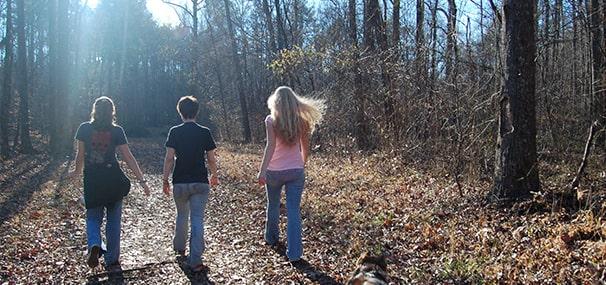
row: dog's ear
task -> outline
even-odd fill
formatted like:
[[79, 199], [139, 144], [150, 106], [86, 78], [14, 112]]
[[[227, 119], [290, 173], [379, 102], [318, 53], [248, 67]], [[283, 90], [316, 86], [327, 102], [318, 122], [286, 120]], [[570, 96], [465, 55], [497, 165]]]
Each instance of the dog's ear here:
[[378, 259], [377, 261], [377, 265], [379, 265], [379, 266], [382, 270], [387, 271], [387, 259], [385, 255], [381, 255]]
[[362, 285], [362, 280], [361, 280], [358, 278], [354, 279], [352, 279], [348, 281], [346, 285]]

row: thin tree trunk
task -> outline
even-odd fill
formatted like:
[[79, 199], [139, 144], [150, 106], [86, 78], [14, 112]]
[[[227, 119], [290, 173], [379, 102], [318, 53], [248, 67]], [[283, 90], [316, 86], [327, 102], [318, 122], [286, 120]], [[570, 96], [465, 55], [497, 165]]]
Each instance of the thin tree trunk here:
[[231, 16], [230, 4], [228, 0], [224, 0], [225, 10], [226, 14], [226, 18], [229, 34], [231, 40], [231, 44], [232, 62], [236, 72], [238, 88], [238, 92], [241, 112], [241, 121], [243, 132], [243, 138], [245, 143], [251, 142], [251, 131], [250, 127], [248, 109], [247, 102], [245, 96], [243, 77], [242, 73], [243, 71], [237, 49], [237, 43], [234, 29]]
[[4, 157], [8, 157], [10, 152], [9, 143], [9, 129], [8, 125], [9, 117], [9, 110], [11, 105], [13, 89], [12, 84], [13, 49], [13, 26], [12, 22], [13, 14], [12, 0], [6, 0], [6, 26], [5, 43], [4, 66], [3, 97], [2, 97], [0, 109], [0, 131], [2, 132], [1, 145], [1, 155]]
[[425, 23], [425, 5], [424, 0], [417, 0], [416, 11], [416, 31], [415, 40], [416, 62], [417, 72], [420, 78], [417, 82], [417, 89], [420, 94], [424, 93], [423, 87], [427, 84], [427, 62], [426, 51], [427, 49], [425, 41], [425, 29], [424, 31]]
[[499, 114], [499, 124], [495, 170], [495, 182], [491, 197], [498, 199], [515, 199], [529, 196], [532, 191], [538, 191], [540, 187], [537, 164], [536, 135], [535, 79], [536, 65], [535, 61], [536, 53], [535, 16], [536, 2], [524, 0], [505, 0], [503, 8], [504, 13], [503, 36], [505, 48], [505, 57], [504, 76]]
[[[213, 53], [213, 68], [215, 72], [217, 79], [221, 101], [221, 112], [223, 119], [224, 123], [227, 123], [229, 120], [225, 99], [226, 94], [225, 90], [225, 86], [220, 66], [221, 66], [219, 61], [220, 57], [215, 43], [215, 38], [212, 26], [209, 19], [208, 14], [206, 14], [206, 20], [208, 28], [211, 45]], [[231, 137], [228, 126], [229, 125], [225, 124], [220, 127], [220, 133], [223, 134], [225, 131], [227, 134], [226, 136], [222, 135], [221, 138], [227, 137], [227, 140], [231, 141]]]
[[450, 81], [454, 80], [453, 76], [456, 72], [455, 71], [455, 65], [458, 60], [458, 55], [457, 32], [456, 28], [457, 18], [457, 9], [456, 5], [455, 0], [448, 0], [448, 6], [447, 29], [447, 35], [446, 58], [446, 78]]
[[32, 148], [30, 133], [29, 104], [29, 96], [27, 61], [26, 37], [25, 30], [25, 7], [24, 9], [25, 1], [23, 0], [17, 0], [17, 24], [18, 44], [17, 67], [18, 90], [20, 98], [20, 105], [19, 109], [20, 117], [20, 128], [21, 150], [24, 153], [31, 153], [33, 149]]
[[[592, 121], [597, 121], [601, 127], [604, 127], [604, 120], [602, 117], [604, 114], [604, 102], [606, 94], [603, 90], [603, 85], [602, 74], [604, 71], [604, 54], [602, 50], [602, 47], [604, 36], [601, 29], [601, 19], [602, 11], [600, 7], [600, 0], [591, 0], [590, 20], [591, 24], [591, 31], [592, 39], [591, 37], [592, 57], [592, 84], [593, 88], [591, 105], [592, 113], [591, 111]], [[601, 143], [601, 139], [598, 137], [598, 143]]]
[[262, 0], [263, 9], [265, 16], [265, 20], [267, 29], [268, 29], [271, 52], [275, 54], [277, 50], [275, 36], [274, 28], [272, 18], [272, 16], [269, 5], [268, 0]]
[[431, 84], [433, 85], [437, 80], [438, 73], [437, 70], [437, 32], [438, 28], [437, 17], [438, 4], [438, 0], [434, 0], [431, 13], [432, 13], [431, 39], [432, 42], [431, 47]]

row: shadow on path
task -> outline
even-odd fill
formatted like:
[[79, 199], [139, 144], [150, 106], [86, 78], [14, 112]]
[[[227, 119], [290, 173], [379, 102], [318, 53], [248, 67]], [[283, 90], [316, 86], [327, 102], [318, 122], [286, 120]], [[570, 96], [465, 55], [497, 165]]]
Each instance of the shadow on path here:
[[311, 281], [316, 282], [322, 285], [341, 284], [333, 278], [329, 276], [325, 273], [321, 271], [304, 259], [302, 259], [291, 264], [299, 271], [304, 274], [305, 277]]
[[187, 277], [190, 281], [192, 285], [214, 285], [215, 283], [209, 279], [208, 273], [209, 271], [208, 267], [206, 267], [202, 270], [198, 272], [193, 272], [187, 263], [185, 256], [177, 256], [176, 259], [177, 263], [183, 272]]
[[[319, 284], [323, 285], [342, 284], [342, 283], [336, 281], [336, 280], [314, 266], [304, 259], [299, 260], [294, 262], [291, 262], [292, 266], [302, 273], [308, 279]], [[271, 247], [275, 252], [284, 257], [286, 257], [286, 247], [282, 242], [278, 242], [278, 244]]]
[[59, 160], [48, 161], [37, 157], [27, 165], [15, 166], [17, 168], [24, 168], [16, 173], [3, 173], [0, 175], [10, 177], [1, 185], [0, 190], [5, 192], [8, 197], [0, 204], [0, 226], [27, 207], [34, 192], [38, 191], [42, 185], [49, 180], [49, 176], [53, 174], [64, 162]]

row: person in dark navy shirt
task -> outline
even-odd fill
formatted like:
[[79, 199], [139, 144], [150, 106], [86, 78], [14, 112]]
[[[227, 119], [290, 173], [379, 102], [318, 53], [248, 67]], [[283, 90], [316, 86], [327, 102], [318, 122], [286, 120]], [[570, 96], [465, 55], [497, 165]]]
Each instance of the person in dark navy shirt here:
[[166, 195], [170, 195], [171, 189], [169, 178], [172, 171], [173, 197], [175, 201], [177, 212], [175, 231], [173, 242], [173, 248], [179, 255], [184, 255], [187, 241], [188, 225], [188, 218], [191, 222], [191, 230], [189, 246], [189, 264], [193, 271], [197, 272], [205, 269], [202, 260], [202, 255], [205, 249], [204, 232], [204, 213], [211, 186], [218, 186], [217, 169], [215, 154], [216, 145], [209, 129], [196, 123], [199, 107], [197, 99], [191, 96], [181, 97], [176, 108], [182, 119], [183, 123], [170, 129], [166, 143], [166, 155], [164, 163], [163, 190]]

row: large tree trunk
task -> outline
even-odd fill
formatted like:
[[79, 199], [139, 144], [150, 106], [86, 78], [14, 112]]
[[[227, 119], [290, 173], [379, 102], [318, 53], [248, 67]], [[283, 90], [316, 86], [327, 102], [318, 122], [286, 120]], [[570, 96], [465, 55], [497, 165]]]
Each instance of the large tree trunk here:
[[243, 135], [244, 142], [249, 143], [251, 140], [251, 131], [250, 127], [248, 109], [247, 102], [245, 96], [243, 77], [242, 72], [244, 72], [240, 60], [237, 49], [237, 42], [231, 16], [230, 4], [228, 0], [224, 0], [225, 10], [226, 14], [226, 18], [231, 44], [232, 61], [235, 71], [237, 77], [238, 91], [241, 113], [241, 120]]
[[401, 5], [400, 0], [394, 0], [393, 5], [393, 11], [392, 30], [393, 34], [392, 35], [392, 41], [393, 41], [392, 45], [397, 49], [399, 49], [400, 41], [400, 13]]
[[535, 1], [521, 0], [505, 0], [503, 7], [504, 14], [503, 35], [505, 54], [504, 79], [502, 85], [502, 96], [500, 102], [496, 160], [495, 169], [495, 182], [492, 194], [492, 198], [509, 200], [529, 196], [531, 191], [539, 191], [540, 185], [537, 166], [535, 92], [536, 50], [535, 19], [536, 5]]
[[426, 85], [427, 73], [427, 64], [425, 36], [424, 26], [425, 6], [424, 0], [417, 0], [416, 11], [416, 24], [415, 47], [415, 56], [417, 72], [420, 78], [417, 82], [417, 89], [419, 93], [423, 93], [422, 87]]
[[69, 75], [69, 56], [68, 43], [69, 39], [68, 16], [68, 1], [58, 0], [50, 0], [54, 12], [50, 14], [52, 19], [51, 22], [53, 32], [49, 34], [49, 38], [55, 38], [49, 42], [49, 56], [52, 61], [51, 80], [49, 84], [55, 86], [52, 91], [50, 98], [50, 110], [54, 115], [51, 123], [50, 144], [51, 153], [56, 156], [63, 156], [71, 151], [71, 135], [68, 133], [69, 129], [69, 112], [66, 112], [67, 103], [67, 95], [69, 91], [68, 85]]
[[[598, 121], [599, 124], [603, 129], [605, 121], [603, 117], [606, 98], [606, 92], [603, 91], [604, 85], [604, 81], [602, 77], [604, 72], [604, 54], [602, 47], [604, 36], [601, 29], [601, 18], [602, 12], [599, 0], [591, 0], [590, 10], [591, 38], [592, 60], [592, 82], [591, 121]], [[603, 135], [597, 138], [597, 143], [601, 145], [603, 144]]]
[[288, 45], [286, 41], [286, 34], [284, 24], [285, 26], [284, 20], [282, 16], [280, 4], [280, 0], [274, 0], [274, 4], [276, 12], [276, 19], [278, 30], [278, 49], [280, 50], [284, 49], [288, 47]]
[[17, 0], [17, 28], [18, 38], [17, 71], [17, 82], [20, 99], [20, 105], [19, 109], [20, 117], [20, 127], [21, 151], [24, 153], [29, 153], [33, 150], [31, 142], [30, 133], [29, 104], [29, 96], [27, 62], [26, 35], [25, 32], [25, 0]]
[[4, 66], [4, 72], [3, 91], [0, 109], [0, 130], [2, 135], [1, 140], [1, 156], [6, 157], [10, 154], [9, 143], [9, 129], [8, 125], [9, 117], [9, 109], [10, 109], [13, 90], [12, 85], [13, 48], [13, 28], [12, 19], [13, 15], [12, 0], [6, 0], [6, 26], [5, 43]]
[[358, 42], [357, 35], [357, 31], [356, 10], [356, 0], [348, 0], [348, 26], [349, 38], [352, 46], [357, 46]]
[[378, 9], [378, 0], [364, 0], [363, 30], [363, 36], [364, 48], [366, 52], [374, 52], [376, 48], [376, 44], [377, 38], [375, 32], [375, 26], [374, 28], [375, 19]]
[[[369, 134], [370, 128], [368, 124], [368, 120], [365, 113], [366, 100], [366, 95], [364, 87], [362, 71], [360, 69], [357, 33], [357, 13], [356, 0], [348, 0], [348, 12], [349, 36], [351, 45], [354, 55], [353, 54], [354, 90], [353, 98], [355, 102], [354, 127], [354, 136], [355, 136], [358, 149], [362, 150], [366, 150], [370, 148], [369, 144]], [[366, 29], [364, 34], [366, 37]]]

